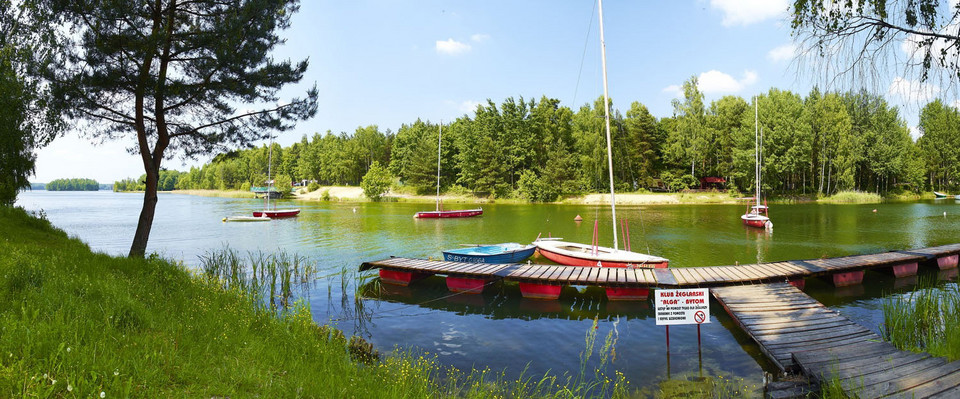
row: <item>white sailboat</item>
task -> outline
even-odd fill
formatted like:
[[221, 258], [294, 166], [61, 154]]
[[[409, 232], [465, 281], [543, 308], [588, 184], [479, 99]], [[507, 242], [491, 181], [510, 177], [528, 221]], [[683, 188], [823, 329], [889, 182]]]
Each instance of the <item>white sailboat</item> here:
[[[274, 183], [272, 179], [272, 135], [271, 137], [268, 156], [268, 177], [267, 182], [268, 190], [265, 196], [265, 200], [264, 209], [261, 211], [253, 211], [253, 216], [255, 217], [280, 218], [297, 216], [300, 212], [300, 208], [286, 208], [276, 209], [276, 202], [274, 202], [273, 209], [270, 209], [270, 190]], [[285, 188], [289, 191], [289, 187]]]
[[755, 96], [755, 173], [756, 181], [755, 204], [741, 217], [743, 224], [752, 227], [772, 229], [773, 224], [768, 215], [768, 209], [766, 205], [761, 205], [760, 199], [761, 177], [761, 149], [758, 119], [758, 98]]
[[556, 239], [539, 239], [534, 242], [541, 254], [551, 260], [562, 265], [581, 266], [628, 267], [661, 268], [667, 267], [669, 261], [665, 258], [618, 249], [616, 218], [616, 203], [614, 190], [610, 119], [603, 24], [602, 0], [598, 0], [599, 26], [603, 73], [605, 122], [610, 192], [610, 202], [613, 222], [613, 248], [601, 247], [595, 243], [590, 245], [579, 243], [567, 242]]
[[440, 185], [442, 130], [442, 121], [441, 121], [438, 133], [438, 151], [437, 174], [437, 183], [436, 206], [435, 211], [423, 211], [414, 213], [414, 218], [457, 218], [472, 217], [482, 215], [484, 209], [480, 208], [464, 210], [440, 210]]

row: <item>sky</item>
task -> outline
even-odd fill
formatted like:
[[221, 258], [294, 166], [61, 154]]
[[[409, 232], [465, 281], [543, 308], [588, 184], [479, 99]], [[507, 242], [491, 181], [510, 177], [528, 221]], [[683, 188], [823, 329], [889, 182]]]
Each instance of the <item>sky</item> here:
[[[559, 99], [562, 105], [576, 109], [603, 95], [602, 70], [595, 0], [499, 0], [477, 1], [431, 0], [354, 0], [348, 1], [304, 0], [289, 29], [280, 33], [288, 42], [275, 51], [275, 59], [309, 59], [310, 66], [302, 81], [280, 93], [285, 98], [300, 96], [316, 83], [320, 95], [317, 115], [275, 138], [284, 147], [319, 132], [352, 133], [359, 127], [374, 125], [393, 132], [418, 119], [447, 122], [468, 114], [489, 99], [498, 104], [508, 97], [539, 100], [543, 96]], [[820, 80], [798, 69], [788, 16], [788, 0], [723, 0], [645, 1], [609, 0], [603, 4], [609, 94], [615, 108], [625, 112], [633, 101], [644, 103], [656, 118], [672, 116], [672, 99], [680, 97], [679, 86], [695, 75], [707, 103], [728, 94], [748, 98], [776, 87], [805, 96]], [[145, 173], [139, 156], [127, 152], [136, 143], [133, 133], [124, 140], [96, 144], [73, 130], [37, 152], [36, 174], [30, 181], [45, 182], [59, 178], [92, 178], [104, 184]], [[910, 127], [917, 125], [917, 97], [937, 93], [937, 88], [917, 84], [911, 77], [895, 77], [879, 84], [890, 104], [908, 104], [901, 112]], [[208, 162], [212, 155], [195, 160], [169, 159], [162, 162], [165, 168], [183, 170]]]

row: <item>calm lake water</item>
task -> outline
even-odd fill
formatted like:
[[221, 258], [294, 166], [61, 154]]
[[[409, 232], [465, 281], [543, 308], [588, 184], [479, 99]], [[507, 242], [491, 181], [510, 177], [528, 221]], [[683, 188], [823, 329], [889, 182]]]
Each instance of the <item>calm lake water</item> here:
[[[464, 243], [531, 242], [540, 234], [590, 243], [594, 220], [599, 219], [601, 245], [612, 245], [609, 207], [560, 205], [484, 205], [483, 217], [457, 220], [419, 220], [411, 217], [416, 211], [433, 209], [433, 204], [379, 203], [287, 202], [302, 209], [300, 217], [263, 223], [222, 223], [225, 216], [249, 213], [262, 205], [262, 201], [161, 194], [148, 250], [196, 268], [201, 254], [228, 246], [241, 251], [287, 252], [305, 256], [321, 270], [304, 293], [317, 323], [329, 323], [368, 340], [385, 353], [397, 348], [428, 352], [444, 363], [463, 369], [484, 368], [506, 372], [508, 376], [578, 373], [586, 335], [596, 318], [599, 341], [587, 363], [588, 371], [599, 364], [598, 353], [604, 337], [614, 334], [616, 352], [606, 372], [621, 371], [634, 387], [645, 387], [650, 394], [666, 379], [695, 380], [704, 377], [742, 378], [747, 385], [762, 385], [763, 373], [777, 370], [714, 303], [709, 324], [702, 326], [702, 361], [697, 352], [697, 328], [689, 325], [671, 328], [671, 355], [666, 356], [664, 328], [654, 325], [652, 302], [607, 302], [602, 290], [568, 286], [557, 301], [524, 300], [515, 284], [499, 284], [479, 295], [454, 295], [447, 291], [443, 278], [433, 277], [404, 288], [384, 286], [384, 291], [355, 298], [358, 288], [376, 292], [376, 271], [356, 273], [360, 262], [395, 256], [440, 258], [442, 249], [455, 248]], [[960, 242], [960, 202], [949, 200], [858, 205], [771, 204], [772, 232], [743, 227], [739, 219], [747, 205], [619, 206], [618, 217], [629, 219], [633, 250], [670, 258], [671, 267], [724, 265], [837, 256], [932, 246]], [[53, 224], [88, 243], [96, 251], [125, 256], [132, 239], [142, 200], [140, 193], [28, 191], [20, 194], [18, 205], [30, 211], [42, 210]], [[862, 286], [835, 288], [823, 281], [808, 278], [806, 293], [876, 332], [881, 322], [880, 297], [911, 290], [917, 278], [899, 279], [877, 272], [868, 272]], [[572, 221], [577, 214], [585, 219], [581, 224]], [[921, 275], [937, 276], [936, 271], [922, 271]]]

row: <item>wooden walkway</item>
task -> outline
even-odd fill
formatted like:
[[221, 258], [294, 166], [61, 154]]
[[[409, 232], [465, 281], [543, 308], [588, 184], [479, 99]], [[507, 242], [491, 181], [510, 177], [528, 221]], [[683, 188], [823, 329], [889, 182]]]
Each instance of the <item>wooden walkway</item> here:
[[827, 276], [833, 275], [837, 285], [858, 284], [864, 270], [889, 267], [895, 268], [896, 273], [906, 275], [916, 274], [917, 264], [936, 261], [941, 268], [956, 267], [960, 243], [936, 247], [830, 258], [725, 266], [687, 267], [673, 267], [662, 269], [633, 269], [524, 264], [497, 265], [451, 262], [395, 257], [378, 261], [363, 262], [360, 271], [376, 268], [398, 272], [431, 275], [435, 274], [480, 279], [499, 279], [518, 282], [559, 285], [589, 285], [605, 287], [636, 288], [666, 288], [723, 286], [732, 284], [782, 282], [786, 280], [801, 280], [806, 277]]
[[880, 336], [819, 303], [795, 287], [785, 283], [712, 288], [711, 292], [736, 322], [783, 371], [803, 373], [813, 384], [828, 383], [835, 379], [839, 380], [845, 391], [859, 398], [895, 397], [916, 398], [960, 397], [960, 361], [952, 362], [928, 354], [900, 351], [890, 344], [882, 341]]

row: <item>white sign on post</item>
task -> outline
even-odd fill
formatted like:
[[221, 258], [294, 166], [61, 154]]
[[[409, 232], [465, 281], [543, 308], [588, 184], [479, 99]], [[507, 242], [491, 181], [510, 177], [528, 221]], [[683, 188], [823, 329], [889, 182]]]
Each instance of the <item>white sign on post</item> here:
[[709, 289], [685, 289], [665, 290], [659, 289], [655, 291], [656, 325], [704, 324], [710, 322], [709, 314]]

